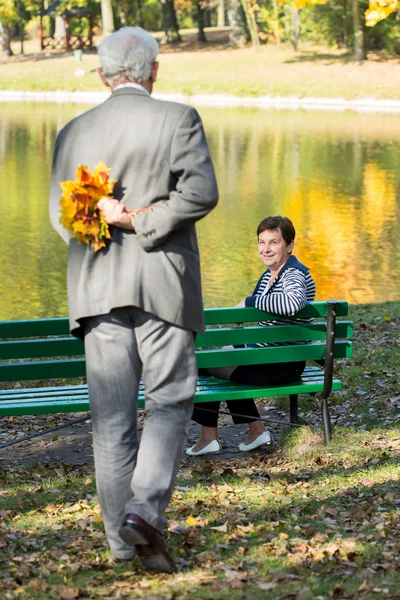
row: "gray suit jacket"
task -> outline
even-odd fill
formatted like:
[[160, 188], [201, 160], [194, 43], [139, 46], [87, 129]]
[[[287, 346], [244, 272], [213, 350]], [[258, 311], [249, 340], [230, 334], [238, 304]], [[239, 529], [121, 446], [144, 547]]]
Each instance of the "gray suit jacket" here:
[[[68, 298], [71, 333], [82, 338], [82, 318], [109, 313], [114, 308], [124, 306], [136, 306], [168, 322], [198, 332], [204, 331], [204, 324], [198, 247], [194, 223], [206, 215], [217, 204], [218, 194], [214, 172], [200, 117], [194, 109], [181, 104], [155, 100], [136, 88], [123, 88], [114, 92], [107, 101], [68, 123], [58, 135], [54, 152], [50, 199], [50, 217], [54, 228], [69, 244], [68, 277]], [[118, 180], [113, 196], [122, 200], [130, 210], [152, 205], [153, 209], [135, 217], [135, 233], [115, 227], [111, 228], [112, 239], [107, 248], [95, 253], [87, 246], [70, 238], [59, 222], [60, 181], [74, 179], [78, 164], [86, 164], [91, 170], [101, 159], [111, 168], [110, 177]]]

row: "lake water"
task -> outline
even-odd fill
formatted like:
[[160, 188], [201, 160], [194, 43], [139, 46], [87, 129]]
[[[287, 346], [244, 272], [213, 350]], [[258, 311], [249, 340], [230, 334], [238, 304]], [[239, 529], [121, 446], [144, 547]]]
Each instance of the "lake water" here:
[[[255, 230], [260, 220], [269, 215], [283, 214], [293, 219], [297, 232], [295, 255], [311, 269], [317, 284], [317, 299], [344, 298], [353, 303], [377, 302], [400, 299], [400, 121], [397, 115], [242, 109], [202, 109], [200, 113], [204, 122], [218, 178], [221, 199], [217, 208], [197, 226], [202, 259], [203, 289], [206, 307], [231, 306], [250, 293], [263, 270], [263, 265], [258, 257]], [[67, 315], [65, 278], [66, 266], [66, 247], [50, 226], [47, 207], [52, 151], [57, 132], [67, 121], [89, 108], [81, 105], [0, 103], [0, 195], [1, 217], [0, 252], [2, 267], [0, 282], [0, 320], [60, 316]]]

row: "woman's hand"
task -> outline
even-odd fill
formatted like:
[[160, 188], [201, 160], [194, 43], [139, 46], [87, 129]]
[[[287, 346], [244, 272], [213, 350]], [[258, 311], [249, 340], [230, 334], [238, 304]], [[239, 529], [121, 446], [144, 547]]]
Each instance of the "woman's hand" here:
[[240, 303], [235, 306], [236, 307], [245, 307], [245, 299], [243, 299]]

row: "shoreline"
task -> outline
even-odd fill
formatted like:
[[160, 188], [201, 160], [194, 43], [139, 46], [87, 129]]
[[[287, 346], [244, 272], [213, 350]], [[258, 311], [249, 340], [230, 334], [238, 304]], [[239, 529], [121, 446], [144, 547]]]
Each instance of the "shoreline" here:
[[[158, 99], [183, 103], [195, 106], [220, 107], [235, 107], [269, 109], [286, 109], [321, 110], [341, 112], [347, 110], [351, 110], [356, 112], [400, 114], [400, 100], [378, 100], [371, 98], [365, 98], [350, 100], [342, 98], [330, 98], [283, 96], [272, 96], [244, 97], [221, 94], [197, 94], [189, 95], [174, 93], [168, 94], [154, 93], [153, 98]], [[98, 104], [109, 98], [109, 92], [95, 91], [50, 91], [46, 92], [34, 91], [0, 90], [0, 102], [37, 102], [60, 103], [91, 104]]]

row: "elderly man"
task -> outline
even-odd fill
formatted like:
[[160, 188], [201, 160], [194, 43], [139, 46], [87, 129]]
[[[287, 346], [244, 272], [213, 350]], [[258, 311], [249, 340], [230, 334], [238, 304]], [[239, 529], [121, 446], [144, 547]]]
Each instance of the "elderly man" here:
[[[92, 419], [97, 488], [107, 537], [113, 556], [118, 560], [129, 560], [137, 553], [146, 569], [172, 573], [174, 562], [163, 541], [164, 511], [170, 500], [180, 460], [186, 425], [191, 416], [197, 375], [194, 347], [195, 334], [204, 329], [198, 248], [194, 224], [216, 205], [218, 197], [216, 181], [201, 121], [196, 111], [184, 105], [156, 100], [150, 97], [158, 69], [156, 41], [141, 28], [123, 28], [105, 39], [99, 47], [100, 78], [113, 92], [105, 102], [67, 124], [57, 137], [53, 163], [50, 205], [52, 225], [69, 244], [68, 275], [68, 297], [71, 333], [84, 339]], [[114, 193], [115, 199], [103, 199], [100, 205], [111, 228], [112, 238], [107, 248], [98, 252], [68, 236], [59, 223], [60, 181], [73, 179], [79, 163], [92, 167], [102, 160], [111, 168], [111, 178], [118, 180]], [[138, 388], [142, 375], [145, 389], [147, 416], [139, 446], [136, 420]]]

